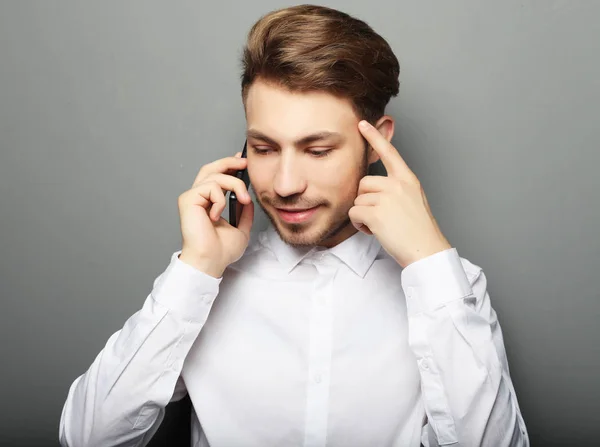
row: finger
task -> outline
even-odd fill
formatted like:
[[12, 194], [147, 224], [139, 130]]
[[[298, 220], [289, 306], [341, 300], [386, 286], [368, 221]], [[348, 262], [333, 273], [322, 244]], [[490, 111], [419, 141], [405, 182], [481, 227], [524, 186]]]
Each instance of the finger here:
[[[375, 220], [373, 211], [373, 207], [369, 206], [354, 206], [349, 210], [348, 215], [354, 227], [363, 232], [367, 234], [372, 234], [372, 230]], [[366, 226], [369, 232], [364, 231], [364, 226]]]
[[223, 190], [228, 191], [234, 191], [238, 199], [241, 203], [246, 204], [250, 202], [251, 200], [248, 190], [243, 180], [240, 179], [231, 175], [218, 173], [217, 174], [213, 174], [206, 179], [205, 181], [209, 182], [214, 181], [220, 185]]
[[353, 225], [356, 229], [364, 233], [369, 235], [373, 234], [367, 222], [370, 218], [371, 211], [366, 208], [370, 207], [359, 206], [355, 206], [350, 209], [348, 214]]
[[373, 234], [369, 227], [365, 225], [363, 225], [358, 228], [357, 229], [362, 232], [368, 235], [373, 235]]
[[[239, 170], [237, 169], [229, 169], [223, 173], [230, 175], [234, 175], [234, 177]], [[237, 152], [235, 155], [236, 158], [240, 158], [242, 153], [241, 152]]]
[[365, 194], [361, 194], [357, 196], [354, 202], [354, 206], [374, 206], [379, 205], [381, 197], [380, 193], [367, 193]]
[[237, 228], [245, 234], [248, 239], [250, 238], [250, 232], [252, 227], [254, 215], [254, 202], [252, 201], [247, 205], [243, 206], [241, 214], [239, 220]]
[[359, 129], [362, 134], [369, 143], [378, 154], [389, 176], [394, 176], [407, 177], [414, 176], [414, 174], [410, 169], [393, 145], [373, 126], [365, 120], [362, 120], [359, 124]]
[[[223, 191], [219, 186], [216, 184], [211, 187], [211, 196], [212, 206], [209, 211], [210, 219], [215, 222], [219, 220], [222, 213], [225, 208], [226, 204], [226, 200], [225, 195]], [[219, 191], [219, 193], [216, 192], [215, 189]]]
[[[239, 170], [237, 169], [230, 169], [224, 172], [224, 173], [228, 175], [233, 175], [235, 176]], [[237, 152], [235, 155], [236, 158], [241, 158], [242, 154], [242, 152]], [[247, 165], [246, 166], [247, 168]]]
[[200, 169], [194, 181], [193, 186], [194, 187], [198, 185], [210, 175], [217, 173], [230, 173], [247, 168], [247, 158], [233, 157], [228, 157], [226, 158], [220, 159], [205, 165]]
[[357, 195], [373, 192], [373, 193], [378, 192], [384, 191], [390, 179], [386, 177], [382, 176], [365, 176], [360, 180]]
[[215, 213], [220, 206], [224, 208], [225, 200], [225, 196], [219, 184], [215, 182], [204, 182], [198, 186], [187, 191], [180, 196], [180, 208], [184, 209], [195, 206], [200, 206], [209, 211], [212, 220], [213, 213]]

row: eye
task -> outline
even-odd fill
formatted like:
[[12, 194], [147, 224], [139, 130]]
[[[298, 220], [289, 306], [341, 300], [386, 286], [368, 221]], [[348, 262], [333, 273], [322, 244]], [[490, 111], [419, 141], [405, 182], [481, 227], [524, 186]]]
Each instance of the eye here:
[[329, 150], [325, 150], [319, 151], [309, 150], [308, 152], [312, 155], [319, 158], [325, 157], [330, 154], [331, 150], [332, 149], [327, 149]]
[[265, 155], [272, 151], [273, 150], [269, 147], [264, 146], [260, 147], [254, 146], [254, 152], [259, 155]]

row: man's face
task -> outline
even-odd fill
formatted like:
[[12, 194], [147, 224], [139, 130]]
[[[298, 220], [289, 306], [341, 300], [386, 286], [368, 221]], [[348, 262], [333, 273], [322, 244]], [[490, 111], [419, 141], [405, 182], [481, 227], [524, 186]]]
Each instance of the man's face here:
[[294, 93], [273, 85], [257, 80], [249, 89], [246, 102], [246, 114], [248, 129], [248, 173], [259, 204], [283, 240], [293, 246], [319, 245], [329, 247], [336, 245], [357, 231], [350, 222], [348, 213], [356, 197], [360, 179], [367, 173], [368, 163], [364, 140], [357, 127], [359, 120], [349, 101], [322, 92]]

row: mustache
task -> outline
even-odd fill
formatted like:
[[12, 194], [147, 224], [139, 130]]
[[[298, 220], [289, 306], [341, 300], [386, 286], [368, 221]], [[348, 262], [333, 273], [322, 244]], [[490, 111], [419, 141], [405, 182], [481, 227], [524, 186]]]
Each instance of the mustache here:
[[272, 206], [276, 208], [296, 207], [305, 209], [312, 208], [317, 206], [327, 204], [323, 201], [308, 201], [304, 198], [298, 195], [293, 195], [285, 197], [277, 197], [275, 198], [263, 195], [261, 199], [264, 203]]

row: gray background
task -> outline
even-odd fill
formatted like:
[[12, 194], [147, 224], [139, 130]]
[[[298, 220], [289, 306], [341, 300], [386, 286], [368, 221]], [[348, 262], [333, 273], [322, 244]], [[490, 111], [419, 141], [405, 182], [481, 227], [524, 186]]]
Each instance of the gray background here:
[[[60, 411], [72, 380], [85, 371], [107, 339], [141, 304], [180, 243], [176, 201], [203, 164], [241, 150], [245, 123], [239, 95], [239, 54], [250, 26], [266, 11], [293, 4], [281, 1], [57, 2], [1, 1], [0, 6], [0, 276], [2, 347], [0, 445], [57, 445]], [[489, 291], [503, 327], [512, 375], [533, 445], [590, 445], [600, 434], [597, 404], [600, 400], [600, 294], [598, 287], [600, 252], [599, 104], [600, 98], [600, 1], [348, 1], [325, 2], [367, 21], [388, 40], [401, 61], [401, 93], [388, 110], [399, 121], [394, 143], [423, 183], [440, 226], [461, 255], [483, 267], [489, 279]], [[259, 230], [267, 221], [261, 216], [254, 227]]]

